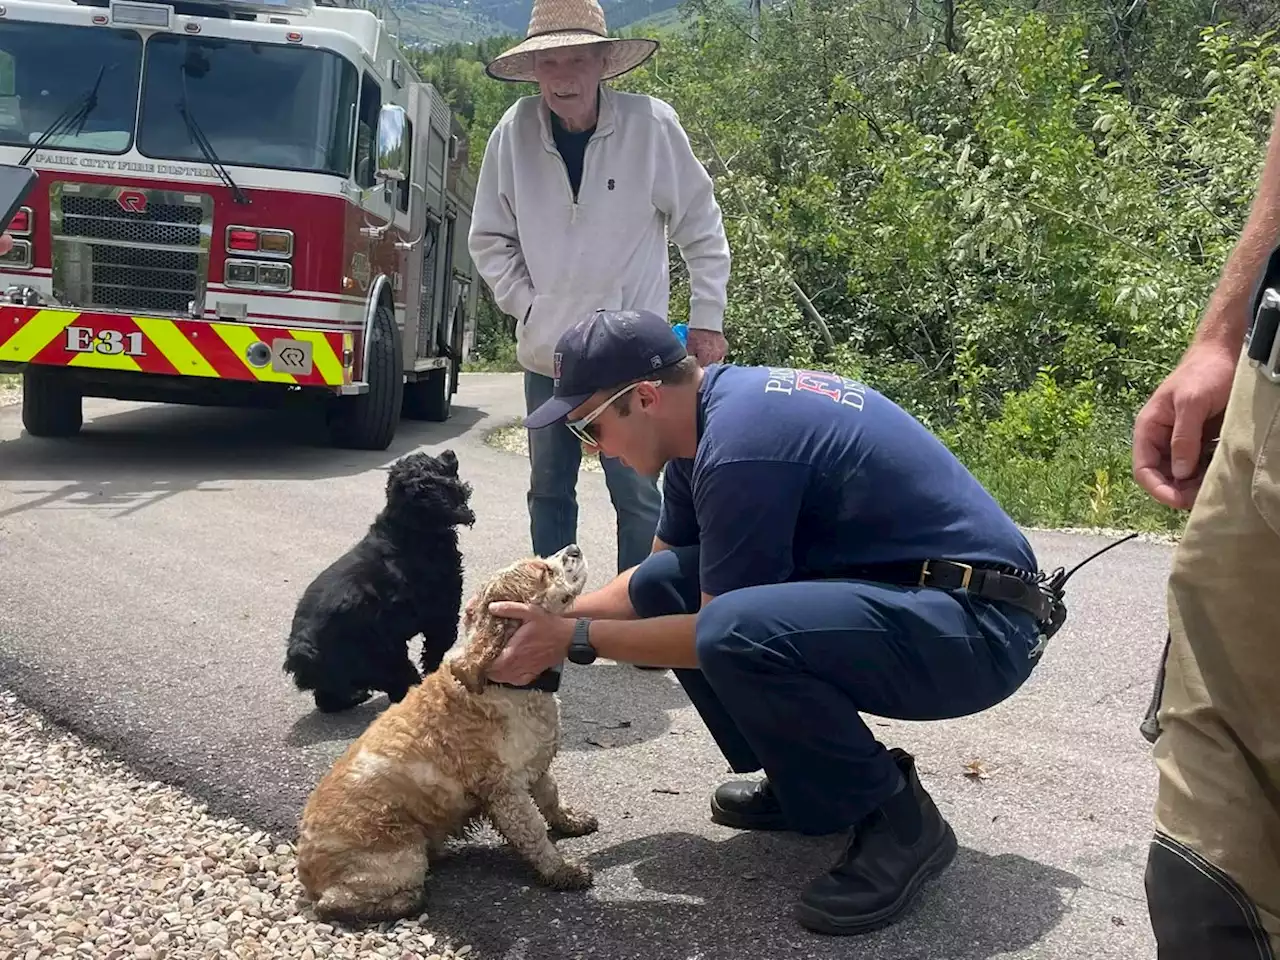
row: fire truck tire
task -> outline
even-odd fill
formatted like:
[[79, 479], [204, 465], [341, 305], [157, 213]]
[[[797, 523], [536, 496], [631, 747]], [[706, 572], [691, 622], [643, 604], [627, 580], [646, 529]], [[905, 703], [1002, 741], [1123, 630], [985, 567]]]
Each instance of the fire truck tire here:
[[403, 349], [392, 310], [384, 303], [378, 306], [373, 323], [371, 340], [367, 347], [365, 370], [369, 388], [367, 392], [356, 396], [339, 398], [329, 409], [329, 425], [331, 440], [336, 447], [352, 449], [385, 450], [394, 438], [400, 419], [404, 394]]
[[449, 368], [436, 368], [426, 372], [419, 380], [406, 385], [405, 392], [404, 414], [408, 419], [441, 422], [449, 420], [451, 412], [451, 401]]
[[75, 436], [83, 426], [82, 395], [55, 371], [26, 367], [23, 379], [22, 420], [27, 433], [35, 437], [58, 438]]

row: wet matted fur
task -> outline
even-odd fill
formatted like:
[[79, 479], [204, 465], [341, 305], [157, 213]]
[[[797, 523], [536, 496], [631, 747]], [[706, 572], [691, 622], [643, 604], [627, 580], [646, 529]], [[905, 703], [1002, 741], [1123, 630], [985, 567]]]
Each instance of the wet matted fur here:
[[324, 570], [303, 591], [294, 614], [283, 667], [299, 690], [311, 691], [319, 711], [336, 712], [354, 707], [379, 689], [394, 703], [422, 678], [408, 655], [407, 644], [416, 635], [422, 633], [421, 672], [433, 672], [456, 641], [463, 582], [463, 565], [456, 526], [476, 522], [469, 504], [471, 486], [458, 478], [458, 460], [451, 449], [435, 457], [420, 451], [397, 460], [388, 470], [385, 505], [360, 540]]
[[586, 562], [573, 544], [550, 558], [527, 558], [501, 569], [479, 591], [464, 613], [465, 642], [401, 701], [380, 714], [339, 759], [311, 795], [302, 813], [297, 851], [298, 877], [321, 917], [359, 921], [394, 919], [422, 911], [429, 860], [450, 837], [460, 836], [474, 820], [486, 817], [551, 888], [581, 890], [593, 881], [587, 865], [564, 859], [548, 836], [548, 825], [563, 836], [582, 836], [598, 829], [595, 817], [563, 806], [550, 768], [560, 742], [559, 701], [554, 693], [493, 684], [485, 673], [519, 623], [490, 616], [487, 604], [503, 599], [536, 604], [561, 613], [586, 584]]

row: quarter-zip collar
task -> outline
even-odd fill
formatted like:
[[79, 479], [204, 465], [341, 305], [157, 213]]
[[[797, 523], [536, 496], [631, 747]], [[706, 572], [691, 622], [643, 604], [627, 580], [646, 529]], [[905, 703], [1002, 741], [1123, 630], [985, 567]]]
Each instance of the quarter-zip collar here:
[[[598, 88], [598, 113], [595, 131], [591, 139], [592, 141], [613, 133], [616, 107], [614, 103], [612, 90], [602, 83]], [[542, 142], [546, 151], [558, 154], [552, 133], [549, 107], [540, 94], [538, 100], [538, 112]]]

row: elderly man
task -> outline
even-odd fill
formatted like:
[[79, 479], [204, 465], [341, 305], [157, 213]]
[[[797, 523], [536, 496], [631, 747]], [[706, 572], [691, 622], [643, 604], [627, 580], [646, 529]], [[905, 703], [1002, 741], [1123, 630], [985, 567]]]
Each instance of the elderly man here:
[[[1277, 329], [1280, 318], [1280, 175], [1280, 114], [1277, 110], [1251, 214], [1188, 349], [1136, 418], [1133, 442], [1134, 477], [1158, 502], [1191, 512], [1175, 553], [1168, 588], [1170, 631], [1154, 752], [1158, 781], [1154, 836], [1149, 851], [1146, 882], [1149, 912], [1161, 960], [1264, 958], [1280, 956], [1280, 655], [1280, 346]], [[1204, 456], [1220, 427], [1220, 442], [1211, 459]]]
[[[666, 317], [669, 303], [668, 238], [679, 248], [690, 274], [688, 348], [705, 364], [722, 359], [727, 349], [722, 329], [731, 257], [712, 183], [693, 151], [672, 107], [657, 98], [614, 92], [602, 83], [642, 64], [658, 46], [653, 40], [608, 38], [602, 9], [595, 0], [535, 2], [526, 40], [491, 61], [487, 73], [503, 81], [537, 81], [541, 94], [520, 99], [504, 114], [489, 138], [482, 161], [469, 240], [472, 256], [500, 308], [516, 319], [517, 357], [524, 370], [527, 411], [549, 399], [557, 369], [552, 347], [566, 327], [597, 309], [644, 308]], [[561, 424], [529, 432], [531, 479], [528, 497], [533, 550], [543, 556], [577, 539], [576, 483], [583, 448]], [[648, 553], [661, 504], [655, 477], [640, 475], [614, 458], [600, 458], [617, 518], [618, 570], [634, 566]]]
[[597, 658], [671, 666], [734, 771], [765, 770], [765, 779], [722, 784], [710, 800], [713, 821], [744, 829], [793, 829], [810, 835], [849, 831], [851, 840], [835, 864], [801, 893], [797, 916], [804, 926], [834, 935], [870, 931], [899, 917], [926, 880], [944, 869], [956, 852], [956, 837], [922, 786], [908, 752], [882, 747], [858, 713], [915, 720], [959, 717], [986, 709], [1016, 692], [1039, 661], [1048, 627], [1066, 613], [1040, 583], [1034, 551], [1011, 519], [944, 445], [898, 405], [865, 385], [831, 373], [716, 364], [704, 369], [690, 359], [665, 321], [649, 312], [601, 312], [571, 328], [560, 338], [561, 372], [553, 396], [526, 420], [531, 428], [563, 422], [580, 438], [648, 473], [665, 468], [663, 509], [651, 557], [579, 601], [565, 618], [520, 604], [492, 604], [491, 613], [524, 620], [489, 673], [496, 680], [520, 684], [564, 659], [587, 664]]

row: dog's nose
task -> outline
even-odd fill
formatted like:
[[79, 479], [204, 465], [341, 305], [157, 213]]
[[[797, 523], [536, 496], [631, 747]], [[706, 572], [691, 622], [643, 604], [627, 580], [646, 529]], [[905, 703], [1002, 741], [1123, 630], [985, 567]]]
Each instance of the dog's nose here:
[[567, 558], [580, 559], [582, 556], [582, 550], [575, 544], [571, 544], [564, 548], [564, 554]]

